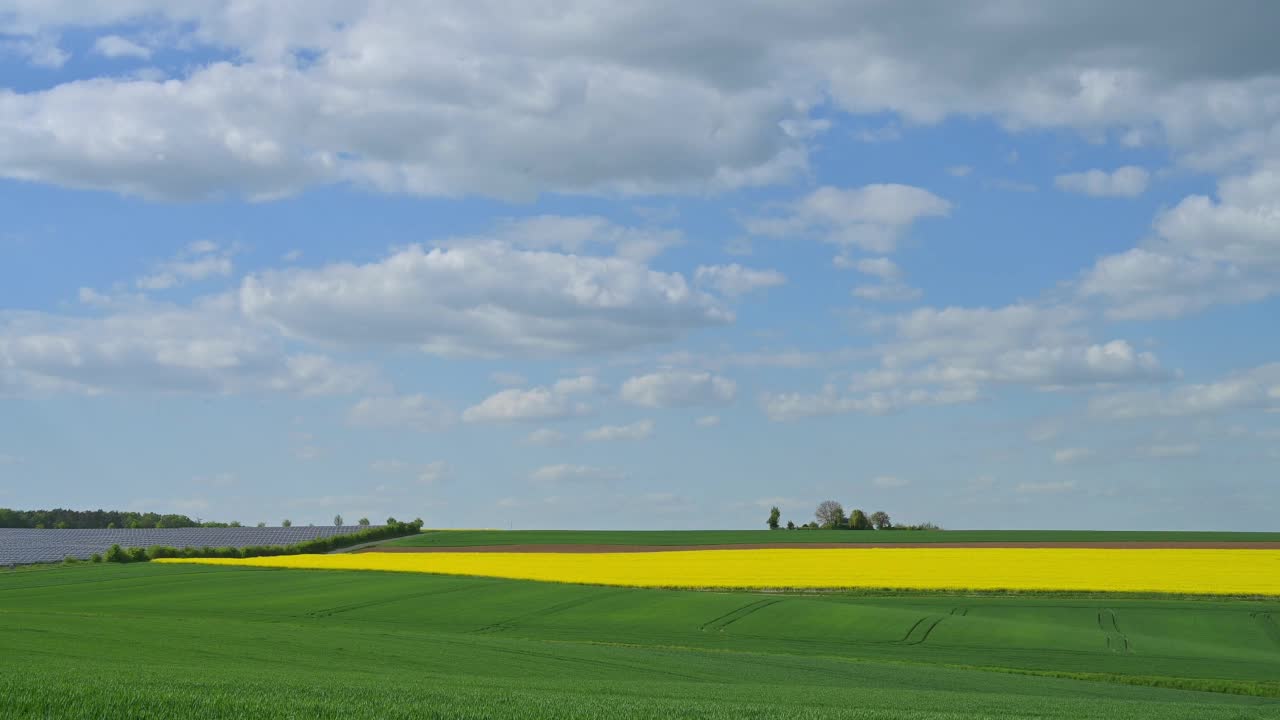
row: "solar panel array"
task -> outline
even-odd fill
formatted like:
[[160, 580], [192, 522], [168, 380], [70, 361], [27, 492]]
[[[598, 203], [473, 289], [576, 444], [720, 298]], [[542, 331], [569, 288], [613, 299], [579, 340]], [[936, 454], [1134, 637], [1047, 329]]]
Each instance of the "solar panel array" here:
[[136, 529], [42, 529], [0, 528], [0, 566], [53, 562], [59, 562], [68, 557], [87, 560], [95, 553], [103, 554], [113, 545], [117, 544], [124, 548], [159, 546], [177, 547], [234, 547], [288, 545], [318, 538], [354, 533], [371, 527], [353, 526], [268, 527]]

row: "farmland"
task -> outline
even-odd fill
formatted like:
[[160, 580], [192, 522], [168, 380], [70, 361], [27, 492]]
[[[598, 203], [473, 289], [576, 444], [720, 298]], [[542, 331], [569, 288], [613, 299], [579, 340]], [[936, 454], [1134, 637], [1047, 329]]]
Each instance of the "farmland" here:
[[676, 546], [747, 544], [876, 543], [962, 543], [1099, 542], [1108, 543], [1151, 542], [1280, 542], [1280, 532], [1108, 531], [1038, 530], [978, 530], [912, 531], [884, 530], [871, 532], [839, 530], [705, 530], [679, 531], [461, 530], [429, 530], [418, 535], [382, 543], [388, 546], [421, 547], [467, 547], [509, 545], [567, 545]]
[[377, 552], [228, 559], [217, 558], [157, 561], [279, 568], [374, 570], [480, 576], [635, 587], [708, 588], [753, 588], [1072, 591], [1280, 596], [1280, 550], [1246, 549], [1078, 549], [1074, 548], [946, 547], [923, 545], [914, 547], [679, 550], [666, 552], [549, 553], [455, 552], [381, 553]]
[[790, 595], [633, 589], [399, 573], [277, 570], [148, 563], [38, 568], [0, 574], [0, 715], [13, 718], [58, 715], [106, 717], [512, 717], [828, 717], [949, 719], [999, 717], [1094, 718], [1264, 718], [1280, 716], [1280, 603], [1132, 598], [981, 597], [965, 595]]

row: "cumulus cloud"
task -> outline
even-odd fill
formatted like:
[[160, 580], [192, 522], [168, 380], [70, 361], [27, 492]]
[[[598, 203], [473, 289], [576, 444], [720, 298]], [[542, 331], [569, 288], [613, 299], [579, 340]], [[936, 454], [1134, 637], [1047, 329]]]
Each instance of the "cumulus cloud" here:
[[1072, 492], [1076, 489], [1076, 485], [1075, 481], [1066, 481], [1026, 482], [1018, 484], [1015, 488], [1015, 492], [1022, 494], [1060, 494]]
[[789, 422], [805, 418], [854, 413], [877, 415], [887, 414], [911, 407], [948, 405], [974, 402], [980, 395], [974, 386], [963, 386], [941, 389], [897, 389], [856, 394], [839, 391], [835, 386], [827, 385], [820, 393], [764, 393], [761, 398], [761, 405], [769, 419], [779, 422]]
[[439, 430], [453, 423], [455, 414], [446, 404], [422, 394], [400, 396], [392, 395], [366, 397], [357, 402], [348, 412], [348, 421], [353, 425], [362, 427], [430, 431]]
[[626, 425], [606, 425], [586, 431], [583, 436], [586, 440], [597, 441], [640, 440], [649, 438], [653, 435], [654, 424], [652, 420], [642, 420]]
[[22, 58], [31, 65], [37, 68], [55, 70], [63, 67], [71, 57], [71, 54], [61, 48], [57, 36], [46, 34], [40, 34], [23, 37], [13, 37], [5, 33], [0, 39], [0, 55], [15, 55]]
[[1280, 363], [1272, 363], [1232, 374], [1216, 381], [1201, 383], [1186, 383], [1167, 390], [1127, 391], [1093, 398], [1088, 405], [1092, 415], [1109, 419], [1130, 419], [1152, 417], [1183, 417], [1220, 414], [1237, 411], [1280, 408]]
[[463, 420], [469, 423], [556, 420], [589, 413], [591, 409], [588, 404], [577, 399], [579, 395], [593, 393], [600, 389], [598, 381], [592, 375], [559, 380], [550, 387], [538, 387], [527, 389], [510, 388], [491, 395], [463, 412]]
[[1145, 192], [1149, 179], [1149, 172], [1143, 168], [1135, 166], [1123, 166], [1111, 172], [1095, 169], [1084, 172], [1056, 175], [1054, 184], [1061, 190], [1098, 197], [1135, 197]]
[[622, 473], [614, 469], [586, 465], [564, 464], [555, 464], [540, 467], [530, 474], [530, 479], [541, 482], [600, 482], [616, 480], [622, 478]]
[[703, 371], [668, 369], [630, 378], [623, 383], [620, 394], [623, 400], [639, 406], [655, 408], [686, 407], [724, 405], [732, 402], [736, 395], [736, 383], [727, 378]]
[[948, 215], [952, 206], [949, 202], [924, 189], [901, 184], [874, 184], [855, 188], [821, 187], [791, 205], [782, 214], [750, 218], [745, 221], [746, 228], [754, 234], [783, 237], [813, 237], [836, 245], [857, 247], [872, 252], [883, 253], [892, 252], [900, 238], [914, 222], [922, 218]]
[[97, 38], [93, 45], [93, 51], [97, 54], [109, 58], [123, 58], [150, 59], [151, 51], [146, 47], [118, 35], [106, 35]]
[[541, 428], [531, 432], [523, 439], [524, 444], [536, 446], [550, 446], [560, 444], [566, 440], [565, 434], [557, 430], [550, 428]]
[[758, 270], [746, 268], [735, 263], [730, 265], [700, 266], [695, 270], [695, 281], [700, 285], [712, 287], [725, 296], [736, 297], [760, 289], [782, 285], [786, 282], [786, 276], [775, 270]]
[[1052, 456], [1053, 462], [1059, 464], [1072, 464], [1093, 458], [1097, 454], [1094, 450], [1087, 448], [1074, 447], [1060, 449], [1055, 451]]
[[218, 244], [207, 241], [199, 241], [191, 244], [175, 258], [157, 265], [153, 272], [136, 280], [134, 285], [143, 290], [161, 290], [176, 287], [191, 281], [198, 281], [214, 277], [226, 277], [232, 275], [233, 267], [230, 250], [220, 251]]
[[449, 464], [443, 461], [435, 461], [425, 465], [418, 471], [416, 481], [422, 484], [433, 484], [445, 479], [451, 471]]
[[1077, 287], [1080, 296], [1105, 302], [1109, 316], [1124, 319], [1182, 316], [1218, 304], [1232, 304], [1257, 301], [1280, 292], [1280, 169], [1263, 169], [1247, 175], [1229, 178], [1220, 183], [1216, 200], [1203, 195], [1192, 195], [1156, 216], [1153, 237], [1131, 250], [1101, 258], [1080, 280]]
[[[168, 81], [107, 77], [6, 94], [0, 104], [0, 170], [10, 177], [163, 197], [207, 197], [227, 193], [273, 198], [317, 183], [352, 182], [390, 192], [521, 197], [541, 192], [641, 193], [714, 190], [778, 182], [807, 169], [808, 140], [828, 127], [817, 107], [850, 114], [895, 113], [911, 124], [932, 123], [951, 115], [991, 117], [1008, 129], [1068, 127], [1095, 134], [1115, 128], [1128, 143], [1168, 142], [1180, 162], [1203, 168], [1221, 168], [1273, 150], [1279, 83], [1270, 53], [1277, 11], [1264, 4], [1242, 14], [1191, 4], [1159, 24], [1149, 19], [1168, 9], [1161, 2], [1138, 3], [1122, 9], [1097, 1], [1010, 8], [999, 0], [956, 6], [940, 3], [924, 13], [898, 6], [671, 4], [589, 8], [571, 23], [547, 24], [536, 8], [493, 8], [452, 2], [429, 14], [398, 3], [311, 3], [304, 14], [287, 4], [264, 2], [174, 4], [142, 0], [102, 9], [50, 3], [24, 3], [6, 14], [6, 29], [23, 57], [54, 67], [67, 61], [56, 40], [61, 31], [139, 26], [150, 35], [176, 38], [166, 50], [197, 53], [217, 47], [231, 60], [198, 64]], [[1198, 38], [1195, 63], [1183, 52], [1188, 31]], [[724, 33], [723, 18], [732, 15], [735, 32]]]
[[1141, 457], [1156, 459], [1177, 458], [1184, 458], [1197, 456], [1200, 452], [1200, 444], [1192, 442], [1173, 444], [1156, 444], [1137, 447], [1137, 454]]
[[275, 392], [303, 395], [334, 395], [355, 393], [380, 386], [376, 372], [366, 367], [344, 365], [324, 355], [290, 351], [277, 337], [245, 323], [216, 299], [188, 307], [146, 302], [134, 303], [100, 315], [66, 316], [38, 312], [0, 311], [0, 385], [35, 391], [73, 391], [94, 394], [127, 391], [229, 394]]
[[995, 385], [1027, 385], [1043, 391], [1075, 386], [1099, 386], [1163, 381], [1172, 377], [1152, 353], [1139, 351], [1123, 339], [1093, 344], [1081, 326], [1082, 312], [1068, 307], [1019, 304], [997, 308], [924, 308], [894, 316], [874, 318], [867, 324], [870, 330], [891, 335], [876, 347], [880, 367], [854, 372], [845, 386], [829, 383], [819, 392], [766, 392], [760, 400], [767, 415], [775, 421], [789, 421], [805, 417], [851, 413], [884, 414], [911, 407], [968, 403], [982, 397], [984, 387]]
[[689, 286], [682, 274], [658, 272], [628, 258], [575, 255], [519, 248], [497, 241], [429, 249], [414, 244], [382, 260], [362, 265], [335, 264], [316, 269], [293, 269], [258, 273], [245, 278], [238, 294], [245, 315], [276, 327], [288, 335], [318, 341], [358, 345], [380, 344], [416, 347], [425, 352], [449, 356], [551, 356], [615, 350], [674, 340], [690, 330], [729, 323], [734, 317], [718, 300]]

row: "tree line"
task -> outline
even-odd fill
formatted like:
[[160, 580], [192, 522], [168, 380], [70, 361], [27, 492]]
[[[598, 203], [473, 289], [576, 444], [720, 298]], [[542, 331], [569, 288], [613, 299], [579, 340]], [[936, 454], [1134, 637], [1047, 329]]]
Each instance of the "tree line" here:
[[[151, 512], [114, 511], [96, 510], [82, 511], [58, 508], [50, 510], [18, 510], [0, 507], [0, 528], [53, 529], [153, 529], [176, 528], [219, 528], [244, 527], [239, 521], [219, 522], [194, 519], [182, 514], [162, 514]], [[369, 518], [362, 517], [358, 521], [358, 525], [367, 527], [371, 525]], [[344, 523], [342, 515], [336, 515], [333, 523], [341, 527]], [[292, 527], [292, 521], [286, 518], [280, 523], [284, 527]], [[257, 522], [256, 527], [266, 527], [266, 522]]]
[[271, 546], [180, 548], [161, 546], [126, 548], [113, 544], [104, 555], [95, 554], [90, 558], [90, 562], [144, 562], [159, 558], [245, 558], [300, 554], [317, 554], [379, 540], [415, 535], [421, 531], [423, 520], [419, 518], [411, 522], [402, 522], [390, 517], [385, 524], [346, 534], [317, 538], [289, 545]]
[[[786, 530], [805, 529], [896, 530], [940, 530], [943, 529], [932, 523], [895, 525], [885, 511], [876, 511], [868, 514], [861, 509], [854, 509], [846, 515], [845, 509], [838, 501], [826, 500], [818, 504], [814, 514], [815, 520], [798, 526], [792, 521], [787, 521]], [[766, 524], [771, 531], [781, 529], [781, 513], [779, 507], [773, 506], [770, 511]]]

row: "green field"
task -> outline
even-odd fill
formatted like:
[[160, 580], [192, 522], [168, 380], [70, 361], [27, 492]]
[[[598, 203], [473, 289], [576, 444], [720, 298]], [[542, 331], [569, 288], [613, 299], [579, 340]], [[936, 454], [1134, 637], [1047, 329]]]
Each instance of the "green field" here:
[[776, 718], [915, 718], [925, 720], [988, 718], [1280, 718], [1280, 603], [1020, 597], [784, 595], [643, 590], [422, 575], [137, 564], [52, 567], [0, 573], [0, 717], [509, 718], [545, 717]]
[[1192, 542], [1280, 542], [1280, 533], [1254, 532], [1129, 531], [989, 530], [917, 531], [778, 530], [610, 531], [520, 530], [427, 530], [417, 536], [380, 543], [384, 545], [457, 547], [468, 546], [537, 544], [670, 545], [696, 545], [774, 543], [845, 543], [894, 542], [919, 543], [955, 542], [1155, 542], [1169, 541]]

